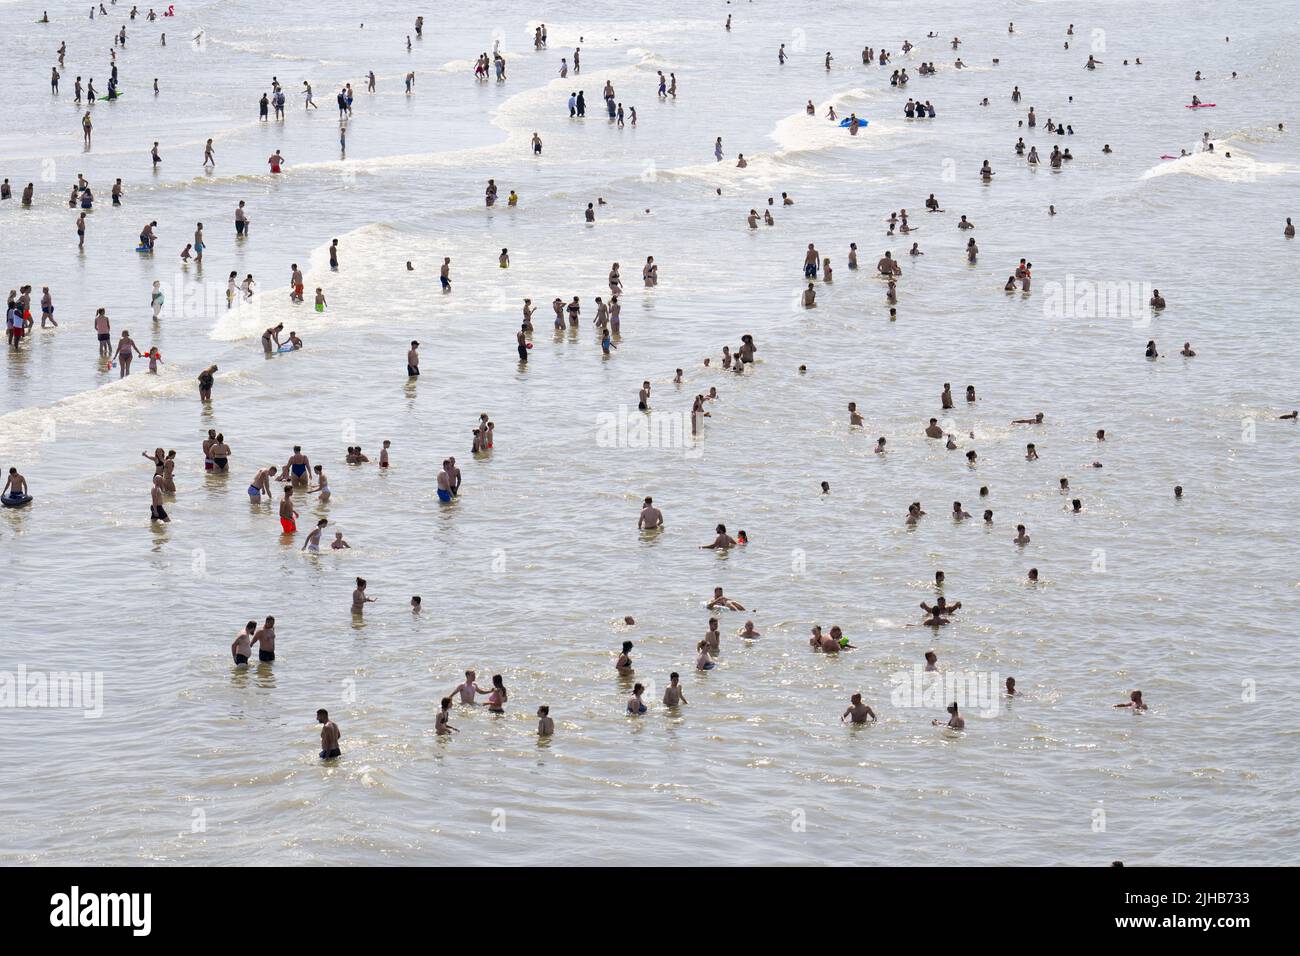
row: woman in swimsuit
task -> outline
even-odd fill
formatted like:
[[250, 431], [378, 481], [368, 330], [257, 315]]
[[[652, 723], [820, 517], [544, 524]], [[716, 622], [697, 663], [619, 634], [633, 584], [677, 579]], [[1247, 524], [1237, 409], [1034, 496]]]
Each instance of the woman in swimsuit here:
[[141, 452], [142, 456], [154, 463], [155, 467], [155, 476], [163, 475], [166, 458], [163, 449], [160, 447], [155, 449], [155, 453]]
[[489, 712], [499, 714], [504, 714], [504, 704], [508, 699], [508, 695], [503, 680], [502, 676], [498, 674], [493, 676], [492, 681], [493, 687], [488, 700], [488, 706]]
[[642, 702], [642, 695], [644, 692], [644, 687], [641, 683], [637, 683], [634, 687], [632, 697], [630, 697], [627, 703], [627, 712], [634, 715], [646, 714], [648, 707]]
[[175, 493], [176, 489], [174, 478], [174, 473], [176, 462], [176, 451], [170, 449], [163, 464], [162, 474], [164, 491], [171, 493]]
[[309, 484], [307, 477], [310, 467], [309, 459], [301, 451], [301, 446], [294, 445], [293, 452], [287, 462], [286, 471], [291, 476], [290, 480], [297, 485]]
[[327, 478], [323, 470], [323, 466], [318, 464], [313, 468], [319, 483], [317, 488], [313, 489], [309, 489], [309, 493], [314, 492], [319, 494], [321, 504], [325, 503], [329, 501], [331, 494]]
[[224, 473], [228, 471], [229, 457], [231, 453], [230, 447], [225, 443], [223, 434], [217, 434], [215, 442], [208, 448], [208, 453], [214, 464], [216, 471]]
[[143, 355], [138, 347], [130, 337], [128, 330], [124, 330], [118, 343], [117, 354], [119, 369], [119, 377], [123, 378], [130, 374], [130, 366], [134, 355]]

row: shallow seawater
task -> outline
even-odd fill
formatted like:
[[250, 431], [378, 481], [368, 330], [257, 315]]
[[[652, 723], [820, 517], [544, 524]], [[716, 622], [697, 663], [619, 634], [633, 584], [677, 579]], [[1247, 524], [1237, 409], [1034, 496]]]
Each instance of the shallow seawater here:
[[[1268, 0], [1243, 22], [1229, 6], [1127, 2], [680, 4], [651, 15], [641, 3], [469, 5], [429, 14], [418, 41], [407, 13], [366, 15], [335, 1], [289, 7], [240, 2], [185, 4], [159, 22], [58, 12], [42, 26], [39, 3], [0, 3], [7, 102], [0, 166], [16, 197], [0, 206], [0, 272], [8, 288], [50, 286], [59, 322], [0, 360], [0, 466], [25, 473], [36, 501], [0, 514], [0, 549], [9, 593], [1, 671], [100, 673], [103, 712], [0, 706], [9, 783], [0, 795], [1, 860], [43, 863], [626, 863], [671, 846], [692, 863], [1087, 864], [1271, 864], [1296, 838], [1295, 637], [1300, 588], [1292, 531], [1300, 424], [1277, 419], [1296, 405], [1300, 347], [1289, 330], [1300, 246], [1281, 238], [1285, 215], [1300, 214], [1291, 8]], [[326, 470], [334, 496], [302, 505], [297, 539], [281, 538], [272, 505], [250, 506], [245, 484], [298, 445]], [[929, 649], [946, 673], [977, 682], [963, 735], [931, 727], [944, 701], [902, 694]], [[470, 667], [509, 686], [506, 716], [457, 706], [453, 738], [434, 738], [437, 704]], [[91, 320], [96, 307], [164, 360], [123, 380], [98, 360]], [[94, 149], [83, 152], [72, 78], [106, 86], [111, 35], [126, 22], [118, 102], [94, 105]], [[234, 670], [227, 648], [245, 620], [278, 618], [276, 663]], [[626, 284], [618, 349], [603, 357], [590, 318], [615, 260]], [[150, 450], [179, 451], [171, 524], [149, 524]], [[693, 670], [715, 585], [750, 608], [724, 615], [718, 668]], [[859, 58], [863, 44], [895, 50], [913, 41], [904, 91]], [[632, 719], [613, 659], [626, 638], [651, 711]], [[961, 611], [939, 632], [918, 625], [938, 569]], [[798, 305], [807, 243], [834, 262], [813, 311]], [[97, 195], [80, 256], [67, 192], [81, 173]], [[886, 249], [904, 263], [895, 322], [872, 266]], [[234, 449], [228, 477], [204, 472], [200, 441], [214, 427]], [[741, 377], [719, 368], [720, 350], [754, 334], [760, 360]], [[1060, 172], [1016, 158], [1018, 137], [1078, 156]], [[824, 657], [806, 645], [811, 625], [840, 625], [856, 649]], [[278, 321], [303, 336], [303, 351], [264, 358], [258, 337]], [[325, 313], [287, 301], [292, 263], [329, 298]], [[301, 537], [322, 516], [352, 549], [306, 555]], [[318, 707], [342, 726], [342, 761], [318, 761]], [[259, 123], [256, 102], [276, 75], [289, 95], [284, 122]], [[458, 502], [438, 505], [434, 474], [454, 454], [465, 476]], [[529, 363], [518, 365], [514, 337], [524, 296], [538, 305]], [[499, 40], [509, 79], [476, 84], [472, 61]], [[582, 327], [554, 334], [550, 301], [582, 297]], [[701, 550], [720, 521], [752, 542], [727, 554]], [[839, 723], [854, 691], [881, 715], [874, 727]], [[226, 276], [257, 277], [253, 302], [226, 309]], [[689, 704], [670, 714], [658, 702], [671, 671], [681, 671]], [[666, 514], [662, 533], [637, 534], [638, 508], [648, 494]], [[603, 114], [605, 80], [638, 121], [619, 130]], [[342, 156], [335, 93], [350, 81], [356, 97]], [[689, 438], [690, 400], [716, 386], [698, 441]], [[870, 120], [856, 138], [823, 117], [828, 104]], [[491, 455], [469, 451], [480, 411], [496, 423]], [[201, 268], [177, 258], [201, 220], [208, 245]], [[375, 458], [390, 439], [392, 468], [343, 463], [349, 444]], [[1030, 294], [1001, 289], [1022, 256], [1034, 264]], [[641, 432], [636, 392], [649, 379], [657, 430]], [[355, 576], [378, 598], [358, 621], [348, 611]], [[219, 365], [213, 404], [199, 404], [194, 377]], [[69, 46], [59, 98], [47, 82], [60, 40]], [[1140, 686], [1152, 707], [1141, 717], [1112, 707]], [[979, 261], [967, 264], [959, 215], [975, 222]], [[772, 198], [775, 225], [749, 231], [744, 218]], [[922, 435], [933, 415], [956, 437], [956, 451]], [[935, 103], [935, 120], [906, 120], [907, 96]], [[907, 207], [915, 232], [887, 236], [886, 217]], [[155, 255], [132, 251], [148, 221], [159, 221]], [[540, 703], [556, 718], [553, 741], [533, 735]], [[581, 43], [582, 74], [559, 78], [559, 61]], [[423, 375], [408, 383], [404, 353], [420, 340]], [[244, 199], [254, 226], [236, 242], [231, 218]], [[676, 100], [656, 97], [657, 71], [677, 75]], [[589, 115], [571, 121], [565, 100], [581, 88]], [[441, 257], [452, 257], [452, 293], [437, 290]], [[167, 299], [157, 324], [148, 307], [154, 280]], [[647, 255], [660, 265], [657, 288], [639, 280]], [[1009, 675], [1024, 694], [1010, 703], [995, 691]], [[1169, 302], [1156, 317], [1143, 305], [1153, 287]], [[929, 512], [914, 529], [903, 523], [912, 500]], [[548, 24], [549, 49], [531, 49], [536, 23]], [[940, 410], [942, 383], [952, 382], [957, 408]], [[1070, 137], [1045, 133], [1047, 117], [1074, 127]], [[304, 78], [321, 108], [303, 110]], [[1215, 109], [1184, 110], [1194, 92]], [[488, 177], [503, 201], [484, 207]], [[1040, 126], [1016, 128], [1032, 104]], [[200, 167], [210, 137], [218, 165]], [[751, 618], [762, 638], [735, 636]], [[867, 424], [849, 429], [850, 400]]]

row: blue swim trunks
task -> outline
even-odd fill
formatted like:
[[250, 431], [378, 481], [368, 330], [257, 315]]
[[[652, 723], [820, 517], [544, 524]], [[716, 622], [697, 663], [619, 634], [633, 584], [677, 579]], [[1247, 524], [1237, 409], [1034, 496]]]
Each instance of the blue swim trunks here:
[[452, 497], [449, 491], [442, 489], [438, 489], [437, 494], [438, 498], [441, 503], [451, 503]]

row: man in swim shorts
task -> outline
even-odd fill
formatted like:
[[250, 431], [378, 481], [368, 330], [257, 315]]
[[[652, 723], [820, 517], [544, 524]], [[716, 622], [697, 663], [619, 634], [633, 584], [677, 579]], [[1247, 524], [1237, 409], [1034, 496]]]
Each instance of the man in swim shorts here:
[[15, 467], [10, 467], [8, 475], [2, 493], [3, 497], [13, 501], [24, 501], [28, 496], [26, 479], [18, 471]]
[[645, 497], [638, 521], [638, 530], [653, 530], [661, 527], [663, 523], [662, 511], [653, 505], [653, 497]]
[[328, 712], [324, 709], [318, 709], [317, 714], [317, 721], [322, 725], [321, 734], [321, 745], [320, 758], [324, 760], [337, 758], [342, 755], [338, 745], [341, 736], [341, 732], [336, 723], [329, 719]]
[[293, 489], [292, 485], [285, 485], [284, 493], [279, 505], [279, 515], [283, 534], [290, 535], [296, 532], [296, 522], [297, 512], [293, 509], [292, 495]]
[[407, 360], [407, 365], [408, 377], [415, 377], [419, 376], [419, 353], [418, 355], [419, 341], [412, 340], [408, 351]]
[[247, 665], [251, 652], [251, 638], [256, 630], [256, 621], [249, 621], [237, 636], [231, 646], [232, 655], [236, 666]]
[[273, 497], [269, 479], [277, 474], [278, 470], [277, 466], [271, 466], [257, 472], [248, 489], [249, 498], [255, 503], [260, 503], [262, 496]]
[[155, 475], [151, 489], [151, 521], [160, 521], [168, 524], [170, 520], [162, 504], [164, 488], [164, 480], [162, 475]]

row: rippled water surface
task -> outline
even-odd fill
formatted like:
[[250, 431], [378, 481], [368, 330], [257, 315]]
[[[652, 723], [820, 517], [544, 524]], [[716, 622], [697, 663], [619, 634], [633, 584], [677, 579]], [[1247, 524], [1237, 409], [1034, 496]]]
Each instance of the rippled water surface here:
[[[1296, 842], [1296, 475], [1299, 348], [1292, 332], [1298, 246], [1282, 237], [1285, 216], [1299, 213], [1294, 10], [1271, 0], [1250, 8], [1177, 2], [486, 4], [370, 11], [337, 2], [280, 4], [178, 3], [176, 18], [129, 22], [121, 2], [105, 17], [0, 3], [6, 100], [0, 167], [16, 197], [0, 206], [0, 271], [7, 288], [50, 286], [60, 321], [0, 360], [0, 465], [26, 474], [36, 501], [0, 514], [0, 549], [7, 582], [3, 671], [102, 673], [102, 716], [74, 709], [0, 708], [7, 785], [0, 792], [0, 860], [48, 863], [620, 863], [669, 857], [692, 863], [1279, 863]], [[326, 516], [353, 548], [309, 556], [243, 490], [257, 468], [284, 462], [295, 443], [327, 470], [334, 497], [301, 505], [301, 529]], [[944, 672], [1018, 683], [1022, 697], [967, 701], [963, 735], [934, 728], [943, 699], [908, 700], [899, 685], [933, 648]], [[468, 666], [507, 681], [507, 714], [457, 707], [453, 738], [434, 738], [435, 710]], [[97, 358], [91, 318], [99, 306], [165, 363], [121, 380]], [[111, 35], [126, 22], [118, 102], [94, 105], [94, 149], [82, 151], [74, 76], [106, 86]], [[245, 620], [278, 618], [276, 663], [235, 670], [227, 648]], [[618, 349], [604, 358], [590, 320], [614, 260], [626, 282]], [[148, 449], [178, 450], [171, 524], [150, 526]], [[724, 615], [717, 669], [693, 671], [715, 585], [750, 608]], [[812, 311], [799, 307], [803, 251], [811, 241], [835, 266]], [[900, 93], [859, 52], [908, 40], [910, 84]], [[632, 719], [613, 659], [626, 638], [652, 709]], [[918, 625], [938, 569], [961, 610], [939, 633]], [[871, 266], [887, 248], [904, 262], [895, 322]], [[1078, 156], [1061, 171], [1029, 167], [1011, 149], [1018, 135], [1047, 155], [1056, 143]], [[199, 441], [213, 427], [233, 446], [231, 475], [205, 474]], [[80, 172], [96, 191], [80, 255], [68, 191]], [[323, 315], [286, 298], [293, 262], [329, 299]], [[720, 350], [754, 334], [760, 360], [741, 377], [720, 369]], [[341, 724], [343, 760], [318, 761], [317, 707]], [[275, 75], [290, 94], [285, 121], [259, 123], [255, 107]], [[514, 337], [524, 296], [539, 305], [529, 363], [517, 364]], [[811, 625], [840, 626], [856, 649], [822, 656], [806, 645]], [[449, 454], [464, 471], [459, 501], [440, 507], [433, 476]], [[282, 320], [307, 346], [267, 360], [258, 336]], [[509, 80], [476, 84], [472, 60], [499, 40]], [[680, 431], [695, 394], [719, 390], [696, 444]], [[1140, 307], [1094, 312], [1088, 282], [1135, 294]], [[582, 327], [553, 335], [551, 299], [583, 299]], [[642, 442], [635, 401], [645, 379], [663, 430]], [[727, 554], [699, 549], [720, 521], [752, 542]], [[226, 275], [256, 276], [255, 300], [227, 311]], [[608, 79], [638, 125], [610, 125], [599, 93]], [[334, 94], [349, 81], [357, 94], [342, 156]], [[657, 703], [671, 670], [682, 672], [689, 704], [671, 713]], [[638, 507], [651, 494], [666, 515], [662, 533], [637, 535]], [[858, 690], [881, 720], [849, 729], [838, 718]], [[390, 439], [392, 468], [343, 463], [349, 444], [376, 456]], [[491, 456], [469, 450], [480, 411], [496, 423]], [[1001, 289], [1021, 256], [1034, 263], [1029, 295]], [[829, 104], [870, 121], [856, 138], [823, 117]], [[202, 267], [177, 258], [200, 220], [208, 242]], [[377, 599], [360, 621], [348, 613], [356, 575]], [[218, 364], [214, 403], [199, 404], [193, 377]], [[47, 84], [60, 40], [69, 48], [60, 97]], [[1142, 717], [1112, 707], [1140, 686], [1152, 706]], [[966, 263], [960, 214], [977, 224], [978, 263]], [[749, 231], [744, 217], [771, 197], [775, 225]], [[885, 217], [905, 206], [916, 232], [887, 236]], [[147, 221], [159, 221], [155, 255], [131, 251]], [[931, 415], [956, 437], [955, 451], [921, 433]], [[908, 95], [934, 103], [935, 120], [906, 120]], [[419, 338], [424, 375], [408, 383], [404, 353]], [[488, 177], [521, 202], [484, 208]], [[554, 740], [534, 736], [539, 703], [557, 720]], [[254, 224], [237, 243], [231, 220], [243, 199]], [[571, 122], [565, 100], [584, 89], [589, 116]], [[657, 98], [657, 71], [676, 74], [677, 98]], [[438, 293], [437, 265], [452, 257], [452, 294]], [[1156, 318], [1141, 304], [1155, 286], [1169, 303]], [[639, 270], [654, 255], [660, 285], [644, 289]], [[155, 279], [167, 300], [158, 323], [148, 309]], [[557, 75], [579, 44], [582, 74]], [[549, 49], [531, 48], [537, 23], [548, 24]], [[903, 519], [917, 499], [929, 514], [912, 528]], [[265, 159], [278, 148], [287, 171], [271, 177]], [[952, 382], [958, 407], [940, 409], [942, 383]], [[304, 78], [321, 108], [303, 111]], [[1193, 92], [1215, 109], [1184, 110]], [[865, 268], [845, 267], [851, 241]], [[954, 499], [976, 518], [953, 522]], [[1009, 424], [1042, 410], [1044, 425]], [[1017, 129], [1032, 104], [1039, 127]], [[210, 137], [218, 165], [200, 167]]]

